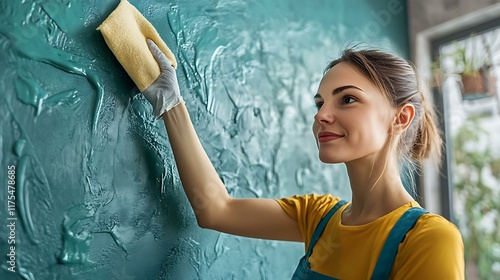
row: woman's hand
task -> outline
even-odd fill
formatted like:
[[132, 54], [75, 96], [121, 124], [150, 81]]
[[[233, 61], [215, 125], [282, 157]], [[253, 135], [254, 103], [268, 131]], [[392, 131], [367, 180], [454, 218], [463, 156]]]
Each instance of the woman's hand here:
[[164, 112], [168, 111], [179, 104], [184, 102], [182, 96], [180, 95], [180, 91], [175, 70], [168, 59], [151, 39], [147, 39], [148, 46], [153, 56], [159, 65], [161, 73], [160, 75], [143, 93], [145, 97], [153, 106], [153, 113], [158, 119], [162, 116]]

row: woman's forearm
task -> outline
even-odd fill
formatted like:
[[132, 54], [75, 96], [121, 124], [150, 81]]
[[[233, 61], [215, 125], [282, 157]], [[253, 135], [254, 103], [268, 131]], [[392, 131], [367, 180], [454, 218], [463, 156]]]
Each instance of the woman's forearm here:
[[225, 187], [219, 177], [216, 171], [201, 144], [195, 131], [184, 103], [181, 103], [162, 115], [174, 155], [180, 177], [183, 187], [198, 220], [198, 224], [203, 227], [211, 227], [217, 217], [217, 211], [223, 208], [230, 198]]

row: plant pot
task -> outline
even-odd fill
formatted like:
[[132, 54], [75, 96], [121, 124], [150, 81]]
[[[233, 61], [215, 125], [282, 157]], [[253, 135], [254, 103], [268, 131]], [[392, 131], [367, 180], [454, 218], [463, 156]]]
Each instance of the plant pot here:
[[486, 75], [484, 71], [478, 71], [471, 74], [461, 74], [461, 78], [462, 86], [461, 84], [462, 95], [462, 99], [467, 100], [476, 99], [489, 96], [492, 96], [496, 94], [496, 77], [488, 73]]

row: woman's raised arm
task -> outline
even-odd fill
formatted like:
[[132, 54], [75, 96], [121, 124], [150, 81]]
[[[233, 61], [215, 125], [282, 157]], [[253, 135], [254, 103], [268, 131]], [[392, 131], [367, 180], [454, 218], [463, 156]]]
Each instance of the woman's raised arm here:
[[247, 199], [237, 199], [231, 198], [201, 144], [193, 126], [181, 96], [177, 81], [175, 70], [165, 56], [152, 41], [148, 40], [148, 44], [161, 69], [161, 76], [143, 93], [153, 106], [155, 115], [163, 118], [172, 148], [183, 187], [196, 216], [198, 223], [201, 227], [208, 228], [231, 234], [259, 238], [294, 241], [304, 241], [301, 234], [296, 221], [289, 217], [275, 200], [259, 198]]

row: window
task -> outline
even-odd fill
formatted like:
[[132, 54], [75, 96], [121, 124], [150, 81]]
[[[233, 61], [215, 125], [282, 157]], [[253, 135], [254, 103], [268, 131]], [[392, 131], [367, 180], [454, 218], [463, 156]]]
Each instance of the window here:
[[497, 19], [431, 43], [434, 58], [433, 67], [434, 94], [442, 119], [442, 126], [445, 133], [446, 149], [446, 159], [441, 184], [444, 188], [441, 196], [443, 205], [448, 205], [449, 218], [457, 224], [464, 237], [467, 279], [500, 279], [500, 96], [499, 92], [500, 84], [500, 20]]

